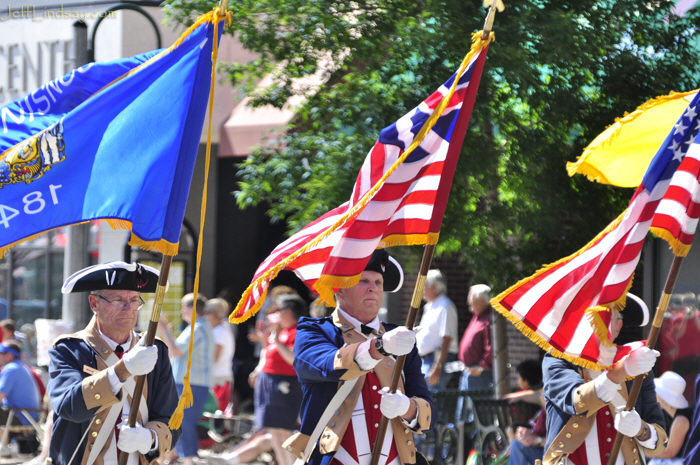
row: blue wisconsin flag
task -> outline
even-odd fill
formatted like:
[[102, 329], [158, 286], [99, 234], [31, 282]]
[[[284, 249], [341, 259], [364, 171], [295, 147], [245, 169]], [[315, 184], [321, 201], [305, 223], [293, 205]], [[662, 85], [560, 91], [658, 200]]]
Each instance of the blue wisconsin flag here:
[[176, 254], [188, 194], [209, 95], [212, 70], [212, 51], [220, 35], [219, 22], [224, 19], [213, 12], [203, 16], [169, 48], [110, 62], [88, 64], [46, 84], [31, 94], [0, 108], [0, 256], [12, 245], [57, 227], [98, 219], [106, 219], [113, 227], [132, 230], [132, 244], [171, 255]]

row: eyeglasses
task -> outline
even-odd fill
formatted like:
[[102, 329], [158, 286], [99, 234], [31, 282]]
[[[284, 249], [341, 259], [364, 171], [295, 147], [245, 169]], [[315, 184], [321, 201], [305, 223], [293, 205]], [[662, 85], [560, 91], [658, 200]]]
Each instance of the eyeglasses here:
[[119, 310], [124, 308], [128, 306], [132, 310], [136, 310], [141, 308], [145, 303], [140, 296], [133, 298], [128, 301], [120, 298], [110, 300], [99, 294], [95, 294], [96, 296], [105, 301], [109, 304], [115, 309]]

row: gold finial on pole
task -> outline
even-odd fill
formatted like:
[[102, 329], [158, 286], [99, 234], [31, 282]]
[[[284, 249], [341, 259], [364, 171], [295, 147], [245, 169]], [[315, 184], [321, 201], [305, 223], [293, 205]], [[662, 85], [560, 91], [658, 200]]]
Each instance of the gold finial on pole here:
[[483, 0], [483, 7], [490, 7], [486, 17], [482, 35], [482, 40], [486, 40], [489, 36], [490, 31], [491, 32], [495, 16], [495, 11], [503, 12], [505, 8], [502, 0]]
[[[225, 15], [227, 10], [228, 4], [228, 0], [220, 0], [219, 7], [219, 14], [223, 16], [224, 15]], [[501, 1], [499, 0], [498, 0], [499, 2]]]

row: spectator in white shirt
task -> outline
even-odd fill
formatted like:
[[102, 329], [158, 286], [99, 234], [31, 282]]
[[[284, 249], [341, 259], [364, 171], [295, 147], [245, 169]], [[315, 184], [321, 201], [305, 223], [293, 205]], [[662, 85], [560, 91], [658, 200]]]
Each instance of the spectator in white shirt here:
[[449, 382], [453, 374], [445, 372], [444, 365], [448, 362], [457, 361], [458, 343], [457, 339], [458, 325], [458, 317], [455, 305], [447, 296], [447, 284], [445, 278], [439, 269], [431, 269], [427, 275], [424, 292], [424, 298], [427, 302], [423, 308], [423, 312], [416, 335], [416, 343], [418, 351], [422, 359], [422, 371], [429, 386], [434, 390], [444, 390]]
[[219, 298], [214, 298], [207, 301], [203, 310], [203, 314], [212, 328], [215, 344], [214, 363], [212, 371], [213, 379], [212, 391], [217, 401], [218, 409], [223, 412], [229, 404], [231, 397], [233, 375], [232, 368], [232, 361], [235, 350], [235, 343], [233, 333], [231, 327], [226, 319], [229, 313], [230, 307], [226, 300]]

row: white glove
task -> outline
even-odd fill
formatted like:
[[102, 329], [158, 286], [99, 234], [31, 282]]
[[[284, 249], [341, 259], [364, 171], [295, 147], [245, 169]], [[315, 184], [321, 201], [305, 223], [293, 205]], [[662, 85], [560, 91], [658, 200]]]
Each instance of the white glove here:
[[390, 331], [387, 332], [381, 336], [383, 344], [383, 349], [387, 352], [396, 356], [406, 355], [413, 349], [416, 340], [414, 331], [410, 330], [404, 326], [399, 326]]
[[152, 371], [157, 361], [158, 355], [158, 350], [155, 345], [149, 346], [145, 346], [144, 338], [142, 338], [137, 345], [123, 355], [122, 359], [128, 371], [135, 376], [148, 374]]
[[638, 413], [634, 409], [629, 411], [618, 411], [615, 416], [614, 423], [615, 429], [625, 436], [634, 437], [640, 433], [642, 426], [642, 421]]
[[620, 388], [620, 385], [615, 383], [607, 377], [606, 371], [601, 374], [593, 380], [596, 395], [600, 400], [606, 403], [610, 403], [613, 399], [615, 395]]
[[410, 404], [410, 399], [399, 390], [394, 393], [390, 393], [388, 387], [384, 387], [379, 392], [382, 396], [380, 405], [380, 409], [383, 415], [389, 419], [392, 419], [404, 415], [409, 410]]
[[119, 440], [118, 438], [117, 446], [120, 450], [128, 453], [137, 452], [144, 454], [149, 452], [153, 443], [153, 437], [152, 430], [139, 425], [132, 427], [125, 425], [120, 427]]
[[642, 346], [634, 350], [624, 358], [623, 363], [626, 373], [630, 376], [637, 376], [649, 372], [653, 367], [656, 361], [656, 359], [661, 354], [657, 351], [644, 346]]

